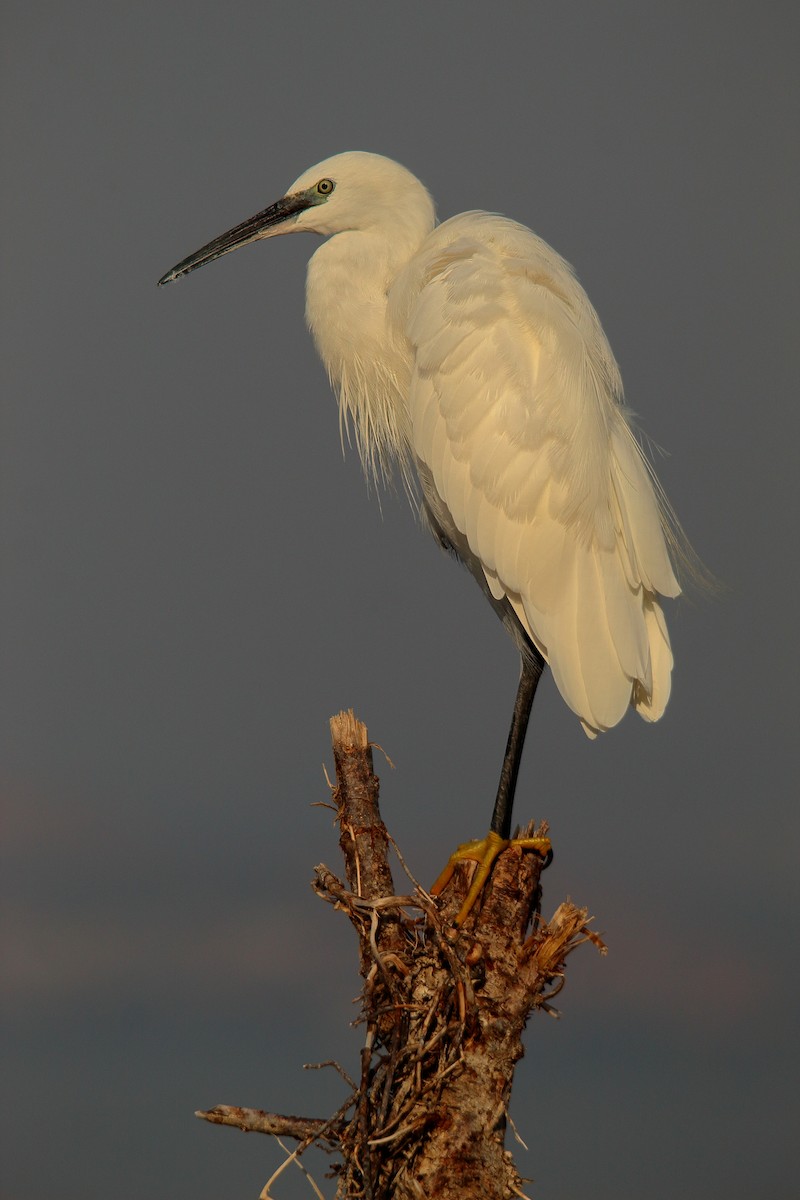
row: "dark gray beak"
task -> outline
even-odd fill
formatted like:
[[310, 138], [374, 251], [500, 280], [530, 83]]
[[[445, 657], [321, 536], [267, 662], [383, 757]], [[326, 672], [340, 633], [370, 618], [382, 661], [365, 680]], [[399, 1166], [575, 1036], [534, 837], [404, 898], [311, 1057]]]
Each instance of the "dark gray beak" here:
[[306, 192], [284, 197], [268, 208], [229, 230], [177, 264], [159, 280], [159, 287], [173, 281], [237, 248], [257, 240], [290, 231], [291, 224], [281, 229], [282, 224], [314, 204]]

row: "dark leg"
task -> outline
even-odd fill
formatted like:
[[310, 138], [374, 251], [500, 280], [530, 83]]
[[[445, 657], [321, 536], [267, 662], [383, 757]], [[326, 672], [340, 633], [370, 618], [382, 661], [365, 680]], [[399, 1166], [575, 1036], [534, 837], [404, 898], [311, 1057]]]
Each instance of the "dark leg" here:
[[[545, 665], [544, 660], [532, 646], [529, 654], [522, 654], [521, 673], [503, 765], [489, 834], [485, 838], [462, 844], [454, 853], [431, 889], [431, 894], [440, 895], [452, 877], [455, 864], [470, 860], [478, 863], [469, 891], [456, 918], [455, 924], [461, 926], [471, 911], [488, 878], [496, 858], [509, 844], [514, 794], [528, 721], [536, 689]], [[513, 844], [538, 852], [549, 861], [552, 852], [549, 838], [538, 835], [516, 840]]]
[[493, 814], [490, 829], [505, 841], [510, 837], [514, 796], [528, 722], [537, 686], [546, 664], [537, 650], [533, 649], [534, 656], [521, 655], [521, 672]]

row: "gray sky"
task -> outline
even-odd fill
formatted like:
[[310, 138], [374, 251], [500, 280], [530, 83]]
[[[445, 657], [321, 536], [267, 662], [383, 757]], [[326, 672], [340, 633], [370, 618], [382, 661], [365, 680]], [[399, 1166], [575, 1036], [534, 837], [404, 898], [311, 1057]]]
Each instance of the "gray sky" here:
[[[744, 3], [443, 5], [78, 3], [5, 6], [2, 71], [2, 720], [4, 1035], [2, 1200], [255, 1196], [281, 1157], [270, 1142], [200, 1125], [191, 1112], [221, 1101], [326, 1115], [343, 1095], [334, 1073], [303, 1073], [301, 1064], [334, 1057], [354, 1068], [355, 947], [343, 925], [309, 891], [312, 865], [337, 862], [325, 789], [329, 714], [352, 704], [396, 765], [381, 767], [385, 818], [419, 877], [431, 881], [456, 841], [485, 831], [516, 681], [515, 652], [472, 583], [421, 534], [402, 496], [368, 494], [355, 454], [339, 451], [337, 410], [303, 324], [304, 267], [315, 241], [296, 237], [247, 248], [159, 293], [155, 280], [180, 257], [277, 198], [305, 167], [340, 149], [372, 149], [402, 161], [429, 185], [442, 216], [480, 206], [526, 222], [576, 265], [620, 359], [628, 400], [666, 456], [658, 472], [698, 551], [729, 589], [720, 601], [673, 604], [668, 613], [677, 663], [668, 715], [653, 728], [634, 718], [591, 745], [549, 681], [539, 692], [518, 794], [517, 818], [548, 818], [557, 855], [546, 877], [546, 914], [567, 894], [595, 912], [611, 954], [574, 957], [559, 1022], [532, 1021], [512, 1114], [531, 1150], [517, 1161], [541, 1198], [785, 1198], [796, 1175], [797, 934], [797, 307], [796, 6], [771, 5], [769, 23]], [[276, 1194], [308, 1195], [297, 1171]]]

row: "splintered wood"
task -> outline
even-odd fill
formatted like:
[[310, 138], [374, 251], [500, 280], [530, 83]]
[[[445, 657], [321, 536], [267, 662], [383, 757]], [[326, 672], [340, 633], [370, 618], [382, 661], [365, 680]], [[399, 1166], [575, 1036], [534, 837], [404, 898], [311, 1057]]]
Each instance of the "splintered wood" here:
[[512, 846], [498, 858], [480, 908], [459, 931], [451, 925], [469, 886], [470, 868], [460, 866], [439, 905], [418, 885], [407, 895], [396, 895], [388, 858], [390, 839], [379, 813], [377, 784], [366, 727], [349, 711], [331, 719], [337, 782], [331, 793], [337, 808], [346, 884], [324, 865], [317, 866], [313, 886], [320, 897], [347, 916], [358, 936], [362, 983], [360, 1020], [364, 1030], [359, 1076], [336, 1114], [327, 1119], [292, 1117], [222, 1106], [198, 1115], [212, 1121], [298, 1138], [300, 1152], [313, 1142], [335, 1153], [336, 1200], [469, 1200], [504, 1200], [523, 1195], [523, 1182], [504, 1143], [515, 1064], [523, 1056], [522, 1033], [531, 1012], [539, 1008], [556, 1015], [551, 1002], [564, 985], [565, 960], [578, 945], [589, 940], [604, 954], [604, 944], [589, 928], [588, 912], [565, 901], [547, 923], [539, 915], [541, 858]]

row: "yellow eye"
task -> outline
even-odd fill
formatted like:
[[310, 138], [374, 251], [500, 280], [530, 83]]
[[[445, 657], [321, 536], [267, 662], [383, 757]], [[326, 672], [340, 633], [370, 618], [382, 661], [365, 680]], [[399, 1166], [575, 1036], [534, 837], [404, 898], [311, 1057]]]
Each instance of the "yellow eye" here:
[[326, 178], [319, 181], [316, 186], [317, 193], [324, 196], [330, 195], [334, 189], [335, 183], [330, 179]]

